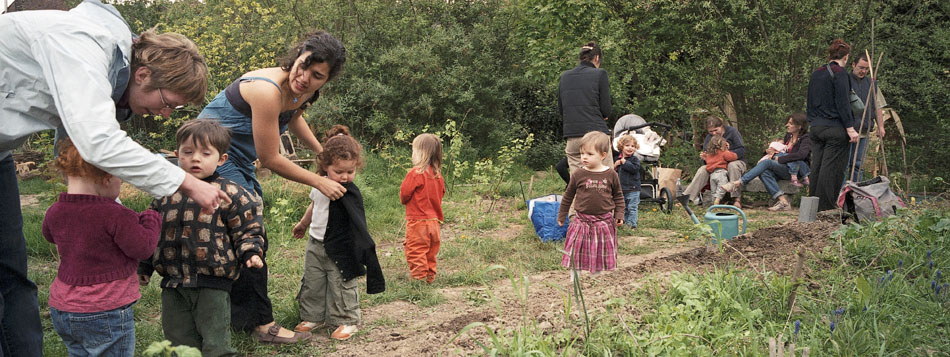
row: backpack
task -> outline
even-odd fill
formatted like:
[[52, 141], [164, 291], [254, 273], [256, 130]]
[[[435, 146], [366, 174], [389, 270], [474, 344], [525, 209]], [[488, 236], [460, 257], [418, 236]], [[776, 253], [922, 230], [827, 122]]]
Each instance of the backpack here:
[[890, 190], [889, 181], [885, 176], [877, 176], [876, 178], [861, 182], [857, 182], [847, 181], [846, 185], [842, 188], [837, 201], [837, 206], [850, 213], [857, 221], [876, 220], [895, 214], [898, 207], [904, 208], [904, 202]]

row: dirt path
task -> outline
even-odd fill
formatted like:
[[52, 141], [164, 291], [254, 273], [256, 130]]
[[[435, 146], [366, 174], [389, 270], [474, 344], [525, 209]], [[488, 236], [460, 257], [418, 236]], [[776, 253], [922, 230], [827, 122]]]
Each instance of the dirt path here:
[[[559, 332], [571, 320], [578, 318], [578, 309], [574, 306], [570, 319], [565, 316], [567, 298], [571, 288], [566, 270], [539, 272], [525, 277], [528, 283], [527, 306], [520, 303], [519, 294], [524, 295], [523, 287], [514, 287], [511, 281], [504, 279], [494, 282], [491, 287], [465, 287], [447, 288], [440, 291], [446, 299], [444, 303], [431, 307], [420, 307], [403, 300], [363, 309], [364, 329], [355, 341], [337, 344], [332, 355], [355, 356], [377, 356], [451, 354], [469, 354], [482, 352], [475, 340], [487, 341], [487, 334], [483, 328], [472, 329], [450, 342], [466, 326], [473, 322], [481, 322], [496, 330], [516, 328], [520, 319], [527, 317], [537, 323], [536, 328]], [[594, 314], [603, 311], [604, 302], [615, 297], [623, 296], [647, 283], [649, 277], [664, 279], [675, 272], [704, 270], [727, 264], [746, 267], [755, 271], [769, 270], [787, 274], [794, 264], [796, 252], [801, 248], [809, 252], [819, 252], [829, 241], [826, 237], [839, 226], [833, 223], [821, 222], [806, 224], [792, 222], [761, 229], [732, 239], [722, 250], [710, 252], [698, 241], [678, 242], [674, 232], [664, 231], [652, 238], [632, 236], [620, 237], [621, 244], [648, 244], [653, 251], [645, 254], [619, 256], [617, 270], [594, 275], [582, 273], [581, 278], [587, 309]], [[319, 346], [329, 346], [333, 343], [322, 337], [313, 342]], [[624, 306], [627, 311], [636, 315], [635, 306]], [[793, 219], [790, 215], [781, 221], [788, 222]]]

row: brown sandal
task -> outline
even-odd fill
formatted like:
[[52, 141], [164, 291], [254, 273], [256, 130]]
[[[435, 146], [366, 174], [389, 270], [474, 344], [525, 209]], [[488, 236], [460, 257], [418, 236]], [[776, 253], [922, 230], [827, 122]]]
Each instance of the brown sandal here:
[[259, 342], [271, 344], [293, 344], [301, 341], [310, 339], [313, 335], [309, 332], [294, 332], [294, 337], [282, 337], [278, 336], [281, 326], [275, 324], [268, 328], [267, 333], [261, 333], [255, 329], [250, 335]]

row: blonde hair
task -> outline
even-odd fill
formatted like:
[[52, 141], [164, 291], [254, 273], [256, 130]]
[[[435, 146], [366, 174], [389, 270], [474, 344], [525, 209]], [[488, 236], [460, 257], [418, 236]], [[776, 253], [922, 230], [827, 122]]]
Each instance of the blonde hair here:
[[440, 177], [443, 157], [443, 151], [440, 139], [435, 135], [427, 133], [423, 133], [414, 138], [412, 142], [412, 159], [413, 167], [420, 173], [424, 173], [427, 169], [431, 167], [433, 172], [436, 177]]
[[708, 155], [713, 155], [721, 151], [725, 151], [728, 143], [723, 136], [719, 135], [712, 136], [707, 144], [706, 153]]
[[615, 146], [616, 151], [621, 153], [621, 156], [623, 151], [623, 147], [628, 143], [632, 142], [635, 148], [639, 150], [639, 144], [635, 137], [629, 134], [625, 134], [618, 139], [616, 143], [616, 148]]
[[606, 134], [602, 132], [597, 131], [589, 132], [582, 137], [579, 143], [581, 148], [587, 147], [591, 147], [599, 153], [605, 153], [610, 152], [610, 137]]
[[174, 92], [183, 96], [187, 102], [198, 105], [203, 103], [207, 89], [208, 81], [208, 69], [204, 58], [199, 52], [194, 42], [182, 35], [175, 33], [169, 33], [157, 34], [153, 28], [142, 33], [132, 47], [131, 73], [144, 66], [151, 71], [151, 81], [148, 85], [149, 89], [161, 88]]

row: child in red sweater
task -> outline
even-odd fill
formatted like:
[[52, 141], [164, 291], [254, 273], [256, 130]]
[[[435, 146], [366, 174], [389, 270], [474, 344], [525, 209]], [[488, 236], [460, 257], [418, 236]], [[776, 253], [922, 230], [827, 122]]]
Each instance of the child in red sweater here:
[[135, 331], [133, 317], [133, 305], [141, 297], [135, 271], [139, 260], [150, 257], [157, 244], [161, 225], [161, 216], [151, 209], [138, 213], [116, 202], [122, 180], [86, 163], [68, 138], [60, 142], [56, 166], [67, 178], [67, 192], [60, 194], [59, 200], [48, 209], [42, 225], [42, 233], [47, 240], [57, 246], [60, 258], [57, 276], [50, 286], [49, 306], [54, 328], [65, 344], [69, 355], [104, 355], [133, 356], [135, 347]]
[[400, 188], [400, 202], [406, 206], [407, 229], [404, 250], [412, 279], [433, 283], [436, 273], [436, 258], [440, 245], [440, 223], [444, 221], [441, 202], [445, 192], [444, 180], [441, 174], [442, 154], [442, 145], [438, 137], [432, 134], [421, 134], [412, 141], [412, 159], [413, 167], [407, 174]]
[[738, 159], [737, 154], [729, 150], [730, 145], [726, 139], [720, 135], [716, 135], [711, 137], [707, 145], [707, 150], [701, 154], [706, 163], [706, 169], [710, 174], [709, 179], [710, 189], [713, 193], [714, 200], [713, 204], [719, 204], [726, 191], [721, 187], [728, 182], [727, 168], [728, 162], [734, 161]]

